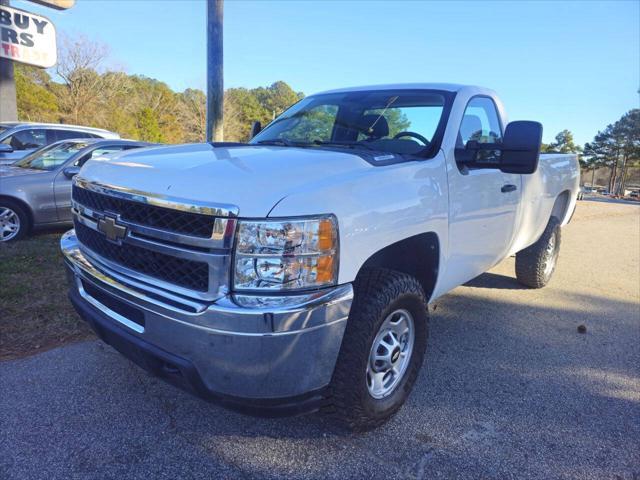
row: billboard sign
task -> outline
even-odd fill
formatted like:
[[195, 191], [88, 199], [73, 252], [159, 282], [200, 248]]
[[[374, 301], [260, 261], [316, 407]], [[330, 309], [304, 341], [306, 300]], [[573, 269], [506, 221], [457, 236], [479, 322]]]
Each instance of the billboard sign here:
[[38, 67], [47, 68], [54, 66], [57, 60], [55, 27], [48, 18], [18, 9], [6, 6], [0, 5], [0, 57]]
[[30, 0], [34, 3], [37, 3], [47, 7], [53, 8], [59, 10], [63, 10], [68, 9], [74, 6], [76, 0]]

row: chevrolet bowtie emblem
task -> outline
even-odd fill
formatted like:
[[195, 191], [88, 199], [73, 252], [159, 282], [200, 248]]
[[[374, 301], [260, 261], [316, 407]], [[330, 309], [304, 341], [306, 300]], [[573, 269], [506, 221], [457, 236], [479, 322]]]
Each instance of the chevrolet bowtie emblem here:
[[104, 233], [107, 239], [111, 241], [119, 244], [125, 238], [127, 231], [126, 227], [117, 223], [117, 218], [106, 216], [98, 220], [97, 225], [100, 232]]

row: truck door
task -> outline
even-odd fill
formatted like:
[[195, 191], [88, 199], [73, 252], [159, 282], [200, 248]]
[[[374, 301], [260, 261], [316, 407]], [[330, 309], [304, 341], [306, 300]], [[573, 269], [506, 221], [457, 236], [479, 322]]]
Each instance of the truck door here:
[[[449, 256], [446, 279], [453, 286], [463, 283], [486, 271], [505, 257], [512, 242], [521, 189], [521, 175], [503, 173], [497, 168], [483, 168], [471, 169], [450, 161], [450, 170], [448, 175], [450, 220], [449, 227]], [[485, 96], [478, 96], [470, 99], [465, 109], [457, 137], [458, 147], [463, 146], [471, 139], [481, 143], [501, 142], [503, 130], [498, 112], [492, 99]], [[495, 155], [495, 152], [485, 152], [487, 156]], [[487, 158], [487, 162], [491, 163], [491, 158]]]

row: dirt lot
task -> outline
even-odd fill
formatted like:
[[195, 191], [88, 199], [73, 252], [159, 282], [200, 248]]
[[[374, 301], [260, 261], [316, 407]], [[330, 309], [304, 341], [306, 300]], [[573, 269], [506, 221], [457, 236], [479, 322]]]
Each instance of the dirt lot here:
[[[0, 478], [437, 478], [520, 479], [525, 478], [640, 479], [640, 206], [587, 201], [581, 202], [572, 223], [563, 231], [562, 250], [556, 276], [547, 288], [537, 291], [521, 289], [513, 278], [513, 258], [432, 304], [431, 332], [424, 369], [406, 406], [384, 427], [366, 434], [351, 434], [335, 429], [320, 415], [274, 420], [245, 417], [198, 400], [151, 377], [96, 340], [80, 342], [23, 359], [0, 362]], [[21, 314], [17, 317], [1, 316], [2, 337], [20, 331], [10, 318], [27, 325], [48, 325], [47, 311], [69, 314], [63, 299], [63, 277], [45, 259], [57, 258], [53, 247], [41, 256], [48, 274], [42, 275], [39, 261], [12, 259], [13, 267], [2, 266], [2, 308]], [[16, 306], [16, 302], [37, 298], [34, 318]], [[69, 332], [84, 332], [70, 317], [64, 323]], [[588, 333], [578, 334], [577, 326], [585, 325]], [[7, 250], [0, 260], [7, 263]], [[45, 237], [32, 242], [50, 242]]]

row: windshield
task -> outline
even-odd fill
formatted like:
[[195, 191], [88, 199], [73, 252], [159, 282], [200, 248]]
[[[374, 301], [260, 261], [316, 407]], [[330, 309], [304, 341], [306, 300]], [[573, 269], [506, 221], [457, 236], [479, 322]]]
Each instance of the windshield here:
[[357, 148], [397, 154], [418, 154], [424, 152], [434, 143], [439, 132], [448, 94], [443, 92], [424, 90], [380, 90], [376, 91], [362, 91], [316, 95], [305, 98], [286, 111], [251, 140], [250, 144], [271, 144], [287, 146], [307, 146]]
[[51, 171], [61, 166], [73, 156], [86, 147], [89, 143], [79, 142], [66, 142], [62, 143], [58, 143], [47, 146], [40, 149], [13, 164], [17, 167]]

